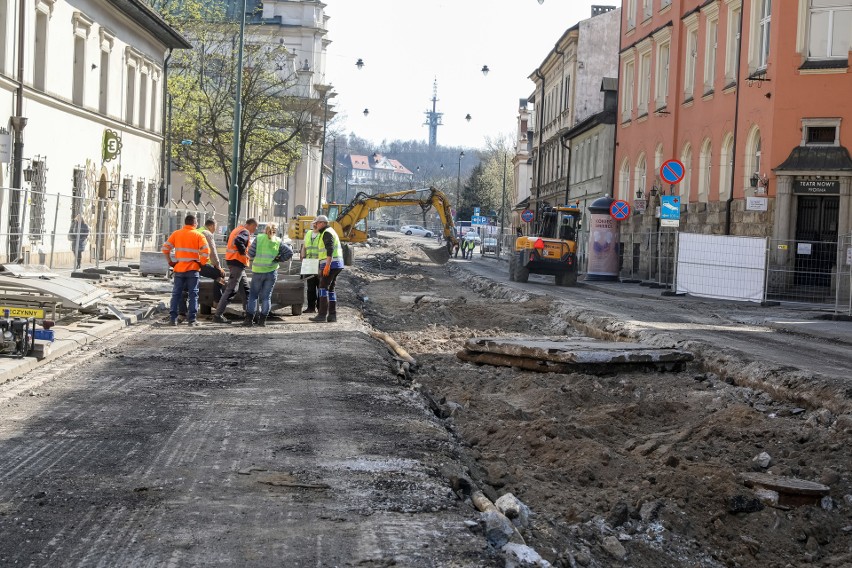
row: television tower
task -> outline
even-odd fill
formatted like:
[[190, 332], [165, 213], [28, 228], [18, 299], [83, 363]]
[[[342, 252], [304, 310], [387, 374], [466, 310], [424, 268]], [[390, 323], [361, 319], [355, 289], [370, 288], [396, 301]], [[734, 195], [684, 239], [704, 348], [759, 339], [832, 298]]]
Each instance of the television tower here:
[[437, 130], [438, 126], [442, 125], [441, 118], [443, 114], [436, 111], [436, 104], [438, 100], [437, 95], [437, 80], [436, 78], [433, 84], [432, 111], [427, 110], [424, 114], [427, 116], [427, 121], [423, 124], [429, 126], [429, 146], [431, 151], [435, 151], [437, 144]]

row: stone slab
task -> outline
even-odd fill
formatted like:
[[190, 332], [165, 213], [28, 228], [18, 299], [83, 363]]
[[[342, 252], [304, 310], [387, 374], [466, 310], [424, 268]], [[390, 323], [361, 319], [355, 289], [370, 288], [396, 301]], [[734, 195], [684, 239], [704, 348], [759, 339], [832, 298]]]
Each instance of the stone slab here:
[[486, 353], [568, 364], [590, 365], [668, 363], [683, 363], [691, 361], [694, 355], [684, 350], [656, 348], [637, 343], [607, 342], [586, 338], [582, 339], [570, 338], [518, 338], [492, 337], [490, 338], [472, 338], [466, 341], [464, 346], [467, 351], [478, 353]]
[[824, 496], [830, 494], [830, 488], [823, 484], [795, 478], [785, 477], [761, 473], [742, 473], [740, 477], [744, 481], [746, 485], [751, 487], [758, 486], [773, 490], [779, 493], [795, 495], [820, 496]]

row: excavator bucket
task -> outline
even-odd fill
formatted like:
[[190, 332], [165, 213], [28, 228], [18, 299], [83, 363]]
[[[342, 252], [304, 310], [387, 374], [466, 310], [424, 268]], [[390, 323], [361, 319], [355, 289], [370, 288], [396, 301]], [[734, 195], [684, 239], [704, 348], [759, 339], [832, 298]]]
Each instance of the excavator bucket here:
[[450, 259], [450, 252], [447, 246], [442, 246], [438, 248], [427, 248], [421, 245], [421, 248], [431, 261], [437, 264], [446, 264]]

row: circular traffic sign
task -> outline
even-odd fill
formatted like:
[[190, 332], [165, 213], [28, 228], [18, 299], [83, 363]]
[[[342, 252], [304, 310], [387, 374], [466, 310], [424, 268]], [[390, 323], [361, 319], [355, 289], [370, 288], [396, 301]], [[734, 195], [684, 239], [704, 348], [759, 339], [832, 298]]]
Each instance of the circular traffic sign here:
[[613, 201], [610, 207], [610, 216], [614, 219], [618, 221], [626, 220], [630, 215], [630, 205], [625, 201], [621, 200]]
[[677, 184], [683, 180], [685, 175], [685, 167], [683, 163], [675, 159], [670, 159], [663, 163], [660, 169], [660, 175], [661, 179], [670, 184]]
[[521, 219], [525, 222], [529, 223], [530, 222], [534, 219], [534, 215], [533, 211], [529, 209], [525, 209], [521, 214]]

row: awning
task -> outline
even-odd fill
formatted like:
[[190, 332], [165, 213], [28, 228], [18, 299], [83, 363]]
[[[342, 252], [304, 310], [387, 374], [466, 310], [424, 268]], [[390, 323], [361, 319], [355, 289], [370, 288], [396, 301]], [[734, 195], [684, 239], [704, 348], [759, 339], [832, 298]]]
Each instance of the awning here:
[[794, 148], [786, 160], [773, 171], [778, 172], [827, 172], [852, 171], [852, 159], [847, 149], [842, 146], [799, 146]]

